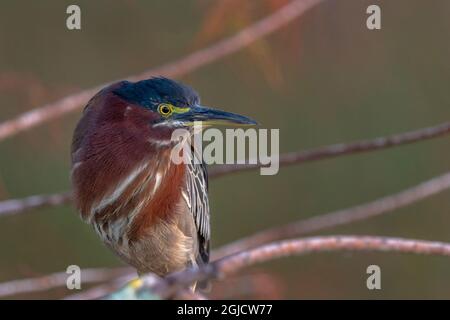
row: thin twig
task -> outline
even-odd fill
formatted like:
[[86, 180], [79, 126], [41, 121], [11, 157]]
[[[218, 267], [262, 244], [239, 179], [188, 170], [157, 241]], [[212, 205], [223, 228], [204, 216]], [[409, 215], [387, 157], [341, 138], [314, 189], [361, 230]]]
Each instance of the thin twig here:
[[[450, 133], [450, 122], [446, 122], [434, 126], [428, 127], [384, 137], [379, 137], [372, 139], [362, 140], [350, 143], [342, 143], [324, 146], [308, 150], [288, 153], [280, 155], [279, 162], [280, 167], [283, 166], [295, 165], [307, 162], [322, 160], [344, 155], [366, 152], [379, 150], [430, 139], [443, 136]], [[260, 164], [251, 165], [247, 164], [237, 165], [223, 165], [210, 169], [210, 177], [216, 177], [228, 174], [260, 168]]]
[[[0, 297], [44, 291], [59, 287], [65, 286], [69, 275], [65, 272], [60, 272], [40, 277], [16, 280], [0, 283]], [[110, 280], [133, 272], [131, 268], [117, 268], [113, 269], [101, 268], [92, 268], [90, 269], [81, 269], [81, 283], [83, 284], [96, 283]]]
[[398, 193], [386, 196], [367, 203], [321, 215], [265, 230], [259, 232], [255, 234], [224, 246], [218, 249], [213, 252], [213, 259], [219, 259], [223, 257], [271, 242], [283, 239], [291, 238], [350, 223], [363, 220], [380, 215], [411, 204], [441, 192], [450, 188], [450, 172], [426, 181]]
[[[301, 15], [309, 9], [323, 1], [321, 0], [294, 0], [273, 13], [251, 25], [234, 35], [228, 38], [222, 40], [208, 47], [190, 54], [181, 59], [147, 71], [141, 74], [128, 77], [128, 79], [134, 81], [148, 78], [155, 75], [163, 75], [169, 77], [178, 77], [215, 61], [239, 50], [282, 27]], [[104, 84], [91, 89], [88, 89], [24, 113], [16, 118], [0, 124], [0, 141], [21, 132], [75, 110], [86, 104], [89, 99], [98, 91], [108, 84]]]
[[36, 209], [46, 207], [58, 206], [63, 205], [72, 201], [72, 192], [64, 192], [50, 195], [37, 195], [19, 199], [5, 200], [7, 201], [0, 202], [0, 217], [14, 214], [27, 211], [31, 209]]
[[144, 280], [144, 288], [139, 288], [139, 290], [148, 290], [149, 293], [155, 294], [163, 298], [171, 297], [179, 291], [187, 287], [196, 281], [202, 281], [225, 276], [236, 272], [245, 267], [283, 257], [328, 251], [340, 251], [344, 250], [359, 251], [380, 251], [435, 255], [450, 256], [450, 243], [436, 242], [432, 241], [409, 239], [369, 236], [323, 236], [289, 240], [267, 244], [257, 248], [226, 257], [203, 267], [188, 269], [171, 275], [157, 282], [151, 281], [147, 287]]

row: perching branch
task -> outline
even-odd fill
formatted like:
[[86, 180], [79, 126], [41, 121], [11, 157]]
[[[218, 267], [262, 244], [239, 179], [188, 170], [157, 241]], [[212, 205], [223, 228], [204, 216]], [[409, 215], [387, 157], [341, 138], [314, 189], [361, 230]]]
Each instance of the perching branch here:
[[261, 231], [253, 235], [224, 246], [218, 249], [213, 252], [213, 259], [219, 259], [226, 256], [278, 240], [296, 237], [321, 230], [347, 224], [377, 216], [411, 204], [441, 192], [450, 188], [450, 172], [424, 182], [395, 194], [380, 198], [371, 202], [344, 209], [302, 220], [266, 230]]
[[236, 272], [243, 268], [259, 263], [265, 262], [283, 257], [330, 251], [377, 251], [435, 255], [450, 256], [450, 243], [436, 242], [432, 241], [409, 239], [369, 236], [324, 236], [290, 240], [267, 244], [263, 246], [227, 257], [199, 268], [191, 268], [171, 275], [157, 282], [152, 275], [149, 279], [143, 277], [141, 286], [136, 289], [142, 296], [144, 292], [149, 295], [155, 295], [161, 298], [169, 298], [174, 296], [178, 292], [186, 288], [194, 282], [223, 277]]
[[[277, 30], [300, 16], [309, 9], [323, 1], [321, 0], [294, 0], [275, 12], [247, 27], [233, 36], [222, 40], [208, 47], [192, 53], [177, 61], [146, 71], [141, 74], [128, 77], [128, 79], [133, 81], [145, 79], [155, 75], [163, 75], [169, 77], [178, 77], [206, 65], [235, 52], [249, 45], [259, 39]], [[16, 118], [0, 124], [0, 141], [45, 122], [56, 118], [68, 113], [76, 110], [86, 104], [89, 99], [98, 91], [108, 84], [104, 84], [91, 89], [88, 89], [24, 113]]]
[[[321, 236], [307, 238], [281, 241], [264, 245], [254, 249], [244, 251], [218, 260], [201, 268], [192, 268], [170, 275], [163, 279], [156, 279], [154, 275], [144, 276], [141, 283], [136, 292], [129, 292], [130, 286], [113, 293], [107, 297], [124, 298], [132, 296], [141, 297], [153, 297], [166, 298], [175, 296], [194, 282], [210, 279], [223, 277], [236, 272], [245, 267], [283, 257], [295, 255], [300, 255], [325, 251], [340, 251], [344, 250], [363, 251], [381, 251], [436, 255], [450, 256], [450, 244], [448, 243], [409, 239], [369, 236]], [[0, 285], [0, 296], [39, 291], [64, 285], [68, 274], [60, 273], [42, 278], [13, 281]], [[86, 277], [85, 273], [82, 273], [84, 284], [89, 278], [94, 282], [113, 278], [112, 270], [93, 269], [92, 277]], [[110, 292], [107, 288], [116, 288], [112, 285], [104, 285], [98, 288], [94, 288], [85, 294], [76, 295], [69, 298], [98, 298], [100, 293], [105, 295]], [[120, 275], [127, 274], [129, 269], [122, 269]]]
[[[214, 260], [228, 256], [269, 242], [298, 236], [316, 231], [365, 219], [379, 215], [410, 204], [443, 191], [450, 187], [450, 173], [447, 173], [400, 192], [396, 194], [378, 199], [369, 203], [303, 220], [298, 221], [291, 224], [262, 231], [254, 235], [240, 240], [213, 251], [213, 258]], [[45, 290], [65, 284], [66, 274], [62, 273], [58, 273], [42, 278], [18, 280], [0, 284], [0, 296]], [[102, 278], [97, 278], [91, 277], [92, 281], [101, 282]], [[105, 270], [99, 269], [97, 274], [102, 274]], [[104, 277], [108, 277], [109, 272], [115, 272], [114, 269], [109, 271]], [[48, 279], [59, 279], [49, 281]]]

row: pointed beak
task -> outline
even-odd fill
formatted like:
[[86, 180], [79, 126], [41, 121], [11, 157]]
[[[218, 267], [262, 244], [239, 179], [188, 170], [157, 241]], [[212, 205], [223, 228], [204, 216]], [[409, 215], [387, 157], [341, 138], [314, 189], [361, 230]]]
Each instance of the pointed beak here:
[[242, 125], [246, 126], [253, 125], [257, 125], [258, 123], [252, 119], [245, 116], [208, 107], [198, 105], [190, 108], [187, 112], [178, 114], [174, 117], [175, 119], [183, 122], [187, 125], [192, 125], [196, 122], [202, 122], [202, 125], [210, 126], [211, 125]]

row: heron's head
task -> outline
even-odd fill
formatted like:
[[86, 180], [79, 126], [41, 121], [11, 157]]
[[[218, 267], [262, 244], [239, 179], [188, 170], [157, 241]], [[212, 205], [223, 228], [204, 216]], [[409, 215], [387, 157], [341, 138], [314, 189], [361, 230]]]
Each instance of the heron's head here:
[[154, 129], [163, 129], [189, 128], [200, 121], [203, 126], [218, 125], [256, 125], [255, 121], [247, 117], [241, 115], [212, 108], [201, 105], [199, 96], [196, 91], [189, 87], [176, 81], [161, 77], [156, 77], [150, 79], [132, 83], [124, 80], [113, 92], [128, 103], [141, 107], [152, 114], [150, 126]]

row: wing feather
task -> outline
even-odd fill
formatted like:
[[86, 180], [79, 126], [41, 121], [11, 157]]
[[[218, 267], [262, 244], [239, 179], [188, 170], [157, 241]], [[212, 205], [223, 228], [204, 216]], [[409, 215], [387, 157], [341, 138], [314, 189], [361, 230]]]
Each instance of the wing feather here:
[[[187, 166], [187, 181], [186, 186], [188, 205], [192, 214], [197, 229], [199, 257], [201, 260], [197, 259], [197, 262], [208, 263], [209, 259], [210, 229], [210, 212], [208, 194], [208, 176], [206, 166], [203, 162], [197, 161], [193, 158]], [[194, 156], [197, 160], [198, 157], [194, 151]]]

